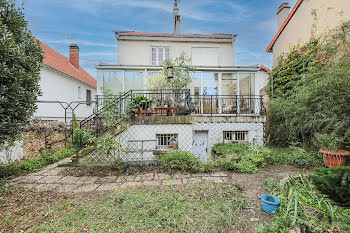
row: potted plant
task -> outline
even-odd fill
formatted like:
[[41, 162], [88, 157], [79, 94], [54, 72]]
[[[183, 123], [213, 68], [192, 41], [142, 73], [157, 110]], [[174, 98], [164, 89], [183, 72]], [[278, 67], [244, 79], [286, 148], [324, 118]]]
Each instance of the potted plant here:
[[347, 158], [350, 154], [350, 152], [349, 151], [338, 149], [342, 146], [343, 142], [344, 141], [340, 138], [334, 133], [330, 134], [317, 134], [315, 135], [316, 141], [320, 148], [320, 151], [323, 155], [325, 165], [330, 168], [332, 167], [343, 166], [346, 164]]
[[136, 95], [133, 100], [133, 106], [136, 110], [137, 117], [138, 116], [147, 116], [148, 114], [148, 110], [152, 103], [152, 99], [148, 99], [146, 96], [140, 95]]

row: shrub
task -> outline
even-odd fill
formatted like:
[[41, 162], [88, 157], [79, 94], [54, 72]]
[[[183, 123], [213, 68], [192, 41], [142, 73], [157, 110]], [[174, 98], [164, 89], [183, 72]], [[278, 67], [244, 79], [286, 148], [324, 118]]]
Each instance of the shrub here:
[[93, 142], [96, 138], [95, 133], [89, 130], [87, 130], [75, 129], [73, 133], [73, 144], [77, 146], [89, 144]]
[[269, 179], [265, 179], [264, 182], [265, 190], [269, 192], [269, 193], [273, 193], [279, 190], [280, 188], [279, 182], [278, 184], [275, 180], [276, 179], [270, 178]]
[[335, 150], [340, 149], [340, 148], [343, 143], [343, 142], [342, 138], [339, 138], [334, 132], [330, 134], [322, 134], [316, 133], [315, 136], [315, 144], [319, 146], [319, 148], [324, 149], [331, 150]]
[[40, 170], [44, 168], [45, 166], [59, 161], [62, 159], [72, 156], [75, 152], [76, 148], [72, 147], [70, 147], [54, 152], [51, 151], [43, 152], [40, 156], [17, 162], [7, 166], [3, 165], [0, 165], [0, 179], [3, 179], [8, 177], [17, 176], [23, 173], [31, 172], [35, 172]]
[[166, 170], [170, 172], [207, 172], [214, 171], [216, 167], [212, 164], [207, 163], [203, 162], [191, 153], [189, 152], [185, 152], [178, 150], [173, 152], [169, 153], [162, 154], [158, 156], [158, 162], [159, 166]]
[[313, 182], [319, 191], [326, 195], [335, 202], [340, 205], [350, 207], [350, 166], [343, 166], [339, 167], [332, 168], [326, 169], [328, 168], [317, 169], [315, 175], [311, 176]]

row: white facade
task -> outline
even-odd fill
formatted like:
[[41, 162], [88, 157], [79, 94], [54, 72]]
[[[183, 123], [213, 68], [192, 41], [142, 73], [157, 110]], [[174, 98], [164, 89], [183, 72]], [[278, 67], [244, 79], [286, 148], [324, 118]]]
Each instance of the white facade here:
[[152, 65], [152, 48], [169, 48], [169, 58], [174, 58], [179, 57], [182, 52], [186, 53], [190, 57], [192, 58], [192, 64], [196, 66], [234, 66], [234, 39], [204, 39], [200, 38], [196, 39], [192, 38], [166, 38], [161, 37], [157, 38], [153, 37], [137, 37], [137, 40], [129, 36], [122, 36], [124, 37], [119, 37], [117, 47], [118, 52], [117, 59], [117, 63], [120, 65], [137, 65], [148, 66]]
[[[54, 120], [65, 121], [65, 109], [58, 103], [52, 103], [57, 101], [62, 102], [63, 107], [66, 107], [72, 102], [86, 101], [87, 90], [91, 90], [91, 99], [93, 102], [97, 93], [96, 87], [90, 85], [45, 65], [43, 65], [41, 71], [40, 87], [42, 91], [42, 96], [39, 96], [37, 104], [38, 108], [33, 117], [44, 120]], [[90, 105], [84, 104], [73, 103], [71, 104], [72, 108], [76, 107], [74, 112], [78, 119], [83, 119], [91, 115], [95, 104], [91, 103]], [[71, 120], [73, 110], [69, 108], [67, 110], [67, 121]], [[49, 102], [51, 103], [44, 103]]]

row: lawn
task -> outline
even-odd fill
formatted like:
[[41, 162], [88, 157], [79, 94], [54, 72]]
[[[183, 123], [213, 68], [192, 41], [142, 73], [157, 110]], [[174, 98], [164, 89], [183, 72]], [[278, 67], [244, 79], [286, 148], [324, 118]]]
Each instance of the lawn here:
[[215, 232], [244, 231], [246, 224], [245, 220], [239, 216], [243, 209], [247, 207], [239, 187], [232, 183], [222, 184], [203, 183], [187, 185], [150, 187], [143, 187], [128, 189], [119, 189], [112, 192], [69, 194], [42, 193], [11, 186], [1, 188], [0, 206], [1, 214], [0, 224], [2, 232], [17, 232], [22, 230], [28, 232], [132, 232]]

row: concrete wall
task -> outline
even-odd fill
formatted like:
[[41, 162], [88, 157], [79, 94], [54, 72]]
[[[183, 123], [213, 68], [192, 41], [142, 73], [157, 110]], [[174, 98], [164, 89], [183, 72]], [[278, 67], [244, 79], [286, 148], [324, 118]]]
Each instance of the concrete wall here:
[[[69, 76], [45, 66], [43, 66], [41, 70], [41, 76], [40, 85], [42, 92], [42, 96], [37, 97], [39, 101], [60, 101], [69, 103], [73, 101], [86, 101], [86, 91], [87, 89], [91, 90], [92, 94], [92, 100], [94, 100], [97, 92], [96, 88], [89, 85], [79, 80], [73, 78]], [[34, 116], [36, 118], [46, 120], [55, 120], [64, 121], [64, 109], [57, 103], [38, 103], [38, 108]], [[78, 106], [75, 113], [78, 119], [83, 119], [91, 115], [94, 107], [94, 104], [89, 105], [83, 104]], [[71, 110], [69, 110], [67, 115], [71, 118], [72, 114]], [[78, 95], [78, 86], [81, 90], [81, 96]], [[76, 104], [73, 104], [74, 107]]]
[[215, 42], [211, 43], [207, 42], [193, 42], [183, 41], [185, 42], [177, 41], [139, 41], [119, 40], [117, 45], [118, 50], [117, 61], [119, 65], [142, 65], [147, 66], [152, 65], [152, 61], [151, 56], [152, 56], [151, 49], [153, 47], [170, 47], [170, 58], [175, 58], [179, 56], [181, 52], [185, 52], [188, 56], [192, 57], [193, 48], [212, 48], [208, 50], [208, 54], [213, 47], [218, 51], [218, 59], [216, 64], [212, 64], [213, 61], [205, 61], [196, 59], [192, 61], [194, 65], [209, 66], [234, 66], [234, 47], [232, 41], [229, 43]]
[[[301, 45], [308, 41], [311, 37], [314, 23], [317, 27], [315, 31], [314, 29], [315, 35], [320, 35], [326, 33], [335, 28], [341, 25], [342, 22], [350, 21], [350, 0], [304, 0], [286, 27], [277, 40], [273, 48], [273, 64], [275, 67], [278, 63], [278, 57], [284, 53], [288, 53], [293, 46], [297, 45]], [[315, 9], [317, 13], [317, 18], [315, 21], [312, 13]]]

